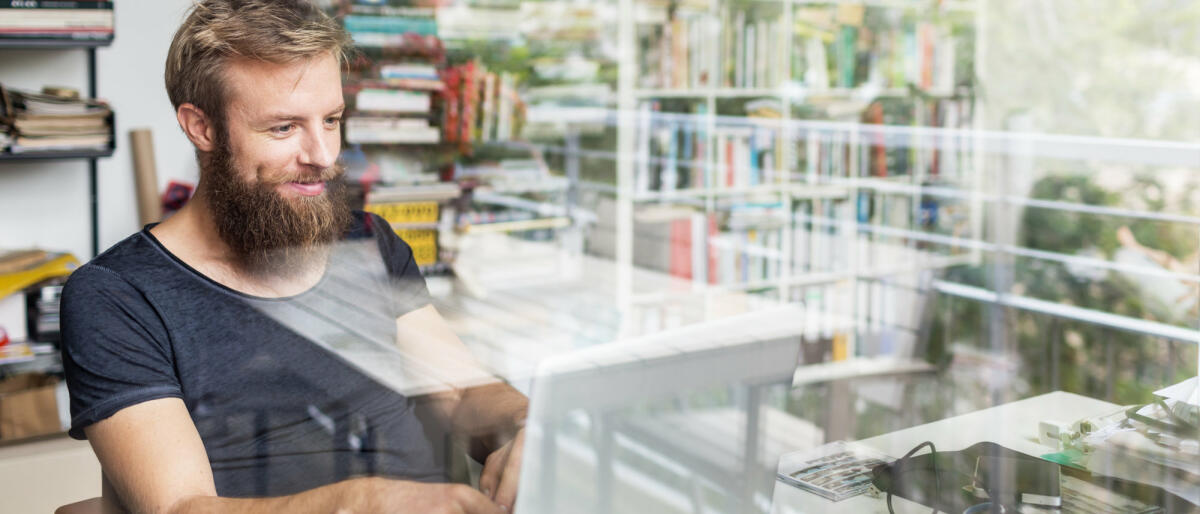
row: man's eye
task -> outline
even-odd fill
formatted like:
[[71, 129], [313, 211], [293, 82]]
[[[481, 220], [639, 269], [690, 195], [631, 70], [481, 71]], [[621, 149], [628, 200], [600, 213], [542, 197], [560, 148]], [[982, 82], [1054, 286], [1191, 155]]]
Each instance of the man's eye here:
[[294, 128], [294, 124], [288, 124], [286, 125], [279, 126], [271, 129], [274, 133], [278, 134], [283, 135], [290, 133]]
[[340, 123], [342, 119], [341, 117], [335, 117], [330, 117], [325, 120], [325, 121], [327, 125], [336, 125]]

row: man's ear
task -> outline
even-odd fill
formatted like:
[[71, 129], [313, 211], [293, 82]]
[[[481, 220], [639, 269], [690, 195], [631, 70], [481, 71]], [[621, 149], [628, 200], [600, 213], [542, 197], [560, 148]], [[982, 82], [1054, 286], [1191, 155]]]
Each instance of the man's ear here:
[[215, 147], [215, 127], [212, 120], [201, 110], [192, 103], [184, 103], [177, 108], [177, 120], [184, 133], [197, 149], [203, 152], [211, 152]]

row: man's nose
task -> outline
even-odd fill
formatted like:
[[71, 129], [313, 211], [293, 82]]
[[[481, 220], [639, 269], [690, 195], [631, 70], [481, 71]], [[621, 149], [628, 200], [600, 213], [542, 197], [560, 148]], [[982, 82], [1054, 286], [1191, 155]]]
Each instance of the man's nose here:
[[301, 157], [302, 164], [319, 168], [327, 168], [333, 166], [340, 150], [340, 137], [336, 134], [328, 134], [323, 130], [307, 131], [302, 150]]

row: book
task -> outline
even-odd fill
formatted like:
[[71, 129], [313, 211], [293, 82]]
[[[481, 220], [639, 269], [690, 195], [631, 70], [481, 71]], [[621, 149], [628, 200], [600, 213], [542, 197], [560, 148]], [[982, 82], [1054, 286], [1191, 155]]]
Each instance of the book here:
[[432, 105], [430, 94], [426, 92], [386, 89], [364, 88], [355, 95], [355, 108], [360, 111], [386, 112], [397, 113], [429, 113]]
[[371, 16], [352, 14], [343, 17], [343, 25], [346, 31], [350, 33], [357, 43], [358, 39], [357, 34], [395, 34], [414, 33], [422, 35], [437, 35], [438, 27], [436, 19], [424, 17], [390, 16]]
[[364, 79], [358, 80], [351, 84], [347, 84], [342, 87], [345, 94], [354, 94], [363, 89], [389, 89], [423, 91], [440, 91], [445, 88], [445, 84], [441, 79], [405, 78], [375, 78], [371, 79]]
[[404, 225], [437, 223], [439, 218], [439, 205], [437, 201], [391, 202], [378, 202], [377, 197], [372, 202], [368, 202], [364, 207], [365, 211], [377, 214], [393, 225]]
[[437, 240], [438, 234], [437, 230], [428, 230], [396, 229], [397, 235], [409, 245], [412, 251], [414, 260], [418, 266], [423, 267], [434, 265], [438, 262], [438, 247]]
[[109, 0], [0, 0], [0, 9], [73, 9], [113, 9], [113, 1]]
[[12, 120], [14, 127], [19, 131], [27, 131], [65, 129], [81, 129], [108, 128], [108, 122], [107, 117], [110, 113], [106, 110], [102, 109], [88, 113], [80, 114], [43, 114], [39, 115], [22, 112], [18, 113]]
[[367, 194], [366, 204], [376, 204], [425, 200], [439, 201], [457, 198], [462, 194], [457, 183], [435, 183], [434, 184], [387, 187], [375, 187]]
[[0, 36], [31, 34], [41, 34], [52, 35], [78, 33], [90, 33], [111, 34], [114, 26], [113, 9], [50, 9], [34, 8], [28, 9], [8, 8], [0, 10]]
[[440, 141], [441, 133], [440, 129], [429, 125], [428, 120], [419, 118], [394, 118], [359, 116], [348, 117], [344, 127], [346, 143], [357, 144], [425, 144], [436, 143]]
[[32, 136], [17, 136], [10, 145], [10, 153], [24, 153], [42, 151], [95, 150], [106, 150], [112, 142], [110, 134], [98, 134], [100, 135]]
[[99, 117], [108, 115], [110, 111], [107, 105], [98, 101], [52, 95], [12, 89], [7, 89], [6, 93], [10, 96], [16, 116], [28, 119], [35, 116], [48, 115], [95, 116]]
[[894, 460], [882, 453], [861, 445], [842, 441], [836, 441], [814, 449], [786, 454], [781, 457], [777, 474], [778, 481], [813, 493], [835, 502], [863, 494], [871, 487], [871, 470]]
[[420, 79], [439, 80], [439, 75], [436, 67], [430, 64], [398, 63], [385, 64], [380, 67], [379, 75], [381, 79]]

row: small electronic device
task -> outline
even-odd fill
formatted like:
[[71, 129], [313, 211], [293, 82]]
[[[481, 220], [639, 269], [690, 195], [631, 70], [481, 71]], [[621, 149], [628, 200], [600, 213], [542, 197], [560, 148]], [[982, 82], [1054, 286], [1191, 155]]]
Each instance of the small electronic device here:
[[1060, 468], [1059, 464], [1021, 453], [990, 442], [981, 442], [963, 450], [940, 452], [905, 457], [890, 464], [874, 468], [872, 481], [879, 490], [946, 512], [960, 512], [982, 503], [990, 503], [994, 512], [1003, 509], [1013, 510], [1023, 505], [1054, 509], [1062, 505]]
[[986, 490], [989, 497], [1005, 504], [1017, 503], [1042, 507], [1062, 507], [1060, 468], [1058, 464], [1011, 451], [1008, 452], [979, 455], [976, 476], [976, 489]]

